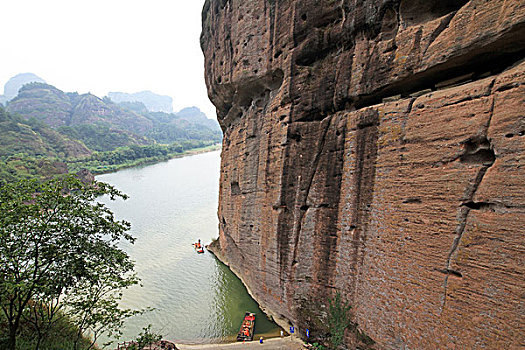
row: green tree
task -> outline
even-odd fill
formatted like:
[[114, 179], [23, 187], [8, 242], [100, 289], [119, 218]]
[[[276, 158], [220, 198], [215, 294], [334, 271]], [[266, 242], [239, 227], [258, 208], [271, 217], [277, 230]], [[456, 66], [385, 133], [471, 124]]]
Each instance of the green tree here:
[[149, 326], [143, 328], [143, 331], [139, 333], [139, 335], [132, 345], [127, 349], [131, 350], [143, 350], [162, 339], [162, 335], [154, 333], [151, 330], [151, 325], [147, 325]]
[[[62, 178], [43, 182], [28, 180], [2, 185], [0, 189], [0, 283], [0, 306], [8, 325], [9, 335], [4, 348], [14, 350], [21, 320], [24, 314], [28, 315], [32, 305], [69, 305], [65, 309], [77, 323], [81, 332], [87, 330], [112, 333], [120, 326], [123, 319], [133, 314], [131, 310], [120, 310], [117, 306], [123, 289], [139, 282], [133, 272], [134, 266], [128, 255], [116, 246], [122, 239], [133, 243], [134, 239], [128, 232], [130, 224], [124, 221], [117, 221], [111, 211], [102, 204], [96, 202], [96, 198], [107, 194], [111, 199], [127, 197], [111, 186], [103, 183], [85, 183], [72, 176]], [[62, 297], [64, 302], [59, 302]]]
[[33, 299], [39, 300], [38, 302], [30, 301], [23, 314], [23, 319], [30, 326], [29, 328], [32, 332], [34, 338], [36, 338], [34, 346], [35, 350], [39, 349], [42, 343], [53, 329], [56, 329], [58, 324], [67, 324], [67, 322], [60, 322], [65, 320], [65, 316], [61, 311], [62, 306], [59, 298], [47, 298], [47, 295], [42, 294], [39, 296], [34, 296]]

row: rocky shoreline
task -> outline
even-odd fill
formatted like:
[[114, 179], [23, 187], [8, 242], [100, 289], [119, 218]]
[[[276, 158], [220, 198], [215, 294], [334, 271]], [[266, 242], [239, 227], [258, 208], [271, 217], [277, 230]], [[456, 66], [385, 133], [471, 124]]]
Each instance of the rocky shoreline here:
[[286, 330], [292, 325], [290, 321], [282, 317], [280, 317], [278, 313], [272, 310], [260, 300], [257, 297], [252, 291], [249, 286], [243, 278], [242, 274], [239, 273], [236, 269], [232, 267], [224, 255], [221, 253], [219, 240], [215, 240], [205, 248], [212, 254], [221, 262], [227, 266], [239, 279], [245, 287], [248, 293], [255, 301], [263, 312], [280, 327]]

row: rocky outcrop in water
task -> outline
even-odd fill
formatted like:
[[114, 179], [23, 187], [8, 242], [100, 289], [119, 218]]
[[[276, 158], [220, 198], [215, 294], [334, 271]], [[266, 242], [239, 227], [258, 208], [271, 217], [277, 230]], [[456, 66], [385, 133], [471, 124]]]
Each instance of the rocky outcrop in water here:
[[[206, 80], [210, 97], [218, 110], [218, 118], [224, 132], [218, 214], [220, 223], [219, 253], [247, 284], [256, 298], [276, 317], [290, 321], [302, 332], [309, 326], [314, 337], [322, 333], [327, 298], [339, 291], [351, 305], [358, 328], [374, 340], [377, 349], [517, 349], [525, 344], [524, 306], [525, 208], [525, 118], [522, 110], [525, 100], [525, 3], [517, 0], [435, 0], [359, 1], [209, 0], [204, 4], [201, 43], [205, 56]], [[357, 340], [349, 330], [346, 337], [347, 348], [355, 348]]]

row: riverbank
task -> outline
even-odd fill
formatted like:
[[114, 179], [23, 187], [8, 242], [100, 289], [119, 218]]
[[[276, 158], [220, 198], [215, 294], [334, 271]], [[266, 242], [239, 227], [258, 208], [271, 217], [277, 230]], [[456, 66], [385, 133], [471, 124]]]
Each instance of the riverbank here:
[[226, 344], [211, 344], [193, 345], [175, 344], [179, 350], [198, 350], [205, 349], [203, 350], [220, 349], [228, 350], [247, 349], [276, 350], [301, 350], [306, 348], [303, 342], [299, 338], [288, 336], [283, 338], [279, 338], [265, 339], [262, 344], [255, 340], [251, 342], [243, 343], [239, 342]]
[[[122, 170], [142, 166], [150, 165], [171, 160], [172, 159], [180, 158], [193, 155], [215, 151], [221, 149], [222, 145], [220, 142], [215, 144], [206, 146], [187, 150], [180, 153], [172, 153], [165, 156], [158, 157], [144, 158], [140, 158], [135, 160], [131, 162], [120, 164], [96, 168], [97, 169], [87, 169], [94, 175], [100, 175], [112, 173]], [[72, 169], [75, 170], [81, 170], [79, 169]]]
[[[241, 282], [245, 287], [248, 293], [252, 298], [259, 306], [262, 311], [274, 322], [286, 332], [292, 324], [286, 319], [279, 317], [277, 313], [274, 312], [260, 302], [252, 291], [249, 286], [238, 271], [231, 267], [227, 260], [220, 252], [220, 244], [218, 238], [206, 247], [208, 251], [212, 254], [221, 262], [229, 268], [232, 273], [238, 277]], [[293, 337], [298, 341], [304, 344], [299, 338]]]
[[136, 272], [142, 280], [142, 287], [126, 289], [121, 307], [126, 308], [140, 308], [151, 307], [152, 311], [129, 319], [123, 327], [120, 341], [134, 339], [145, 325], [152, 324], [153, 329], [167, 340], [185, 344], [220, 343], [235, 342], [240, 323], [246, 311], [256, 312], [257, 316], [256, 339], [262, 336], [266, 339], [280, 335], [280, 328], [270, 321], [250, 296], [242, 283], [227, 266], [221, 263], [211, 254], [197, 254], [191, 245], [198, 239], [208, 243], [218, 236], [217, 201], [219, 188], [220, 150], [179, 158], [149, 166], [140, 167], [97, 176], [97, 180], [114, 186], [130, 197], [125, 201], [111, 201], [108, 197], [100, 200], [118, 216], [132, 223], [133, 234], [138, 243], [124, 247], [136, 264]]

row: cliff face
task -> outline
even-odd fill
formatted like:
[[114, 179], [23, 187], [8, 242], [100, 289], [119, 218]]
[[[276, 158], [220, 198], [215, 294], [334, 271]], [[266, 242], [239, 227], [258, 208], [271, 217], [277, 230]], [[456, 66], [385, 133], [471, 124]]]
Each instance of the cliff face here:
[[[323, 305], [337, 290], [351, 303], [356, 323], [382, 349], [481, 349], [518, 348], [525, 344], [524, 305], [525, 139], [525, 62], [525, 2], [517, 0], [397, 0], [322, 0], [209, 0], [204, 4], [201, 43], [205, 54], [206, 82], [224, 132], [219, 203], [220, 253], [248, 284], [256, 298], [275, 315], [289, 320], [302, 331], [309, 326], [313, 335], [326, 312]], [[346, 341], [350, 348], [354, 341], [349, 333]]]

